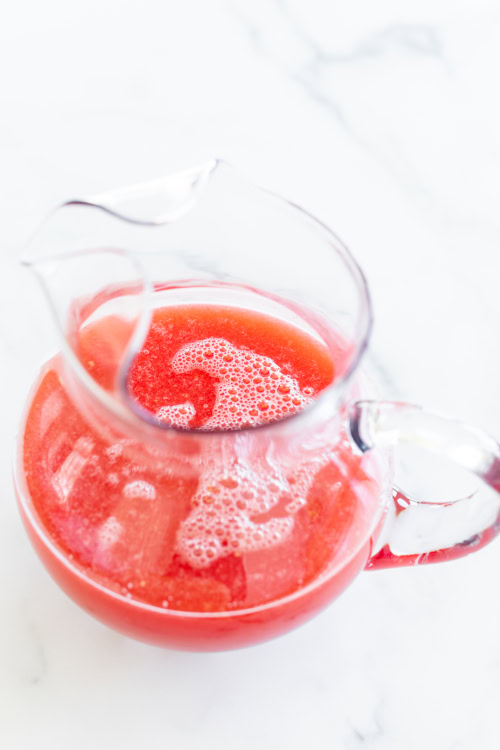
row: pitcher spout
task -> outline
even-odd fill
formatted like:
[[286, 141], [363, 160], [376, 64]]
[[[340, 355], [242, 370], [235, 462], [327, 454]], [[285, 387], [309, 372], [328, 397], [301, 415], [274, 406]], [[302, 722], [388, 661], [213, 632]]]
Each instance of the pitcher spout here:
[[160, 266], [163, 278], [171, 278], [176, 266], [183, 273], [165, 233], [172, 224], [192, 211], [219, 162], [213, 159], [193, 168], [150, 182], [68, 201], [52, 211], [26, 247], [21, 258], [21, 263], [32, 270], [40, 284], [63, 342], [75, 352], [79, 329], [92, 315], [117, 313], [134, 327], [135, 346], [139, 346], [145, 334], [152, 306], [151, 293], [156, 270], [150, 266]]
[[128, 222], [150, 226], [160, 226], [175, 221], [189, 213], [221, 160], [212, 159], [195, 167], [148, 182], [105, 192], [81, 199], [70, 201], [67, 205], [84, 205], [99, 208], [118, 218]]

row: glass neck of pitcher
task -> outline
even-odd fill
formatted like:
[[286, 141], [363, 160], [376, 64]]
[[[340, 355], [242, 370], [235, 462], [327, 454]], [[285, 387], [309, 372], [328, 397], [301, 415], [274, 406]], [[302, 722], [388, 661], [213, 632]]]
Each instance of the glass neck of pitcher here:
[[[41, 283], [61, 336], [65, 383], [82, 410], [99, 424], [101, 431], [118, 431], [164, 450], [179, 433], [160, 423], [131, 398], [126, 382], [131, 365], [143, 345], [155, 308], [178, 299], [182, 304], [215, 303], [260, 310], [308, 328], [334, 352], [336, 375], [333, 384], [324, 390], [309, 409], [279, 423], [258, 429], [301, 433], [310, 423], [334, 418], [345, 400], [355, 371], [368, 342], [371, 326], [371, 305], [366, 280], [348, 250], [330, 230], [295, 204], [251, 184], [225, 163], [214, 160], [199, 167], [150, 183], [69, 202], [53, 212], [25, 253], [25, 263], [32, 267]], [[82, 354], [82, 333], [107, 316], [120, 320], [121, 349], [112, 383], [101, 384]]]

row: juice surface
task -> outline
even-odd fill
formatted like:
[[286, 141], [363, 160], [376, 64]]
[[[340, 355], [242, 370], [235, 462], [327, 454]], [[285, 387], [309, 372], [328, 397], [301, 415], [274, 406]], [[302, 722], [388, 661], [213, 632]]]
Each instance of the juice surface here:
[[[160, 470], [130, 454], [126, 437], [112, 444], [105, 442], [67, 395], [56, 362], [46, 370], [33, 399], [26, 422], [24, 438], [24, 467], [28, 491], [40, 522], [57, 547], [89, 578], [128, 598], [169, 609], [190, 612], [232, 611], [273, 601], [302, 588], [354, 551], [365, 535], [378, 500], [373, 481], [362, 472], [359, 461], [338, 434], [334, 444], [328, 431], [308, 435], [291, 450], [280, 450], [257, 430], [248, 429], [288, 416], [304, 407], [335, 378], [335, 364], [327, 348], [311, 334], [276, 318], [248, 310], [229, 307], [195, 305], [159, 308], [155, 313], [146, 339], [128, 374], [129, 393], [160, 422], [204, 433], [188, 471], [167, 458]], [[130, 335], [130, 324], [111, 316], [81, 329], [78, 352], [84, 366], [104, 389], [113, 390], [119, 360]], [[207, 433], [228, 430], [215, 441]]]

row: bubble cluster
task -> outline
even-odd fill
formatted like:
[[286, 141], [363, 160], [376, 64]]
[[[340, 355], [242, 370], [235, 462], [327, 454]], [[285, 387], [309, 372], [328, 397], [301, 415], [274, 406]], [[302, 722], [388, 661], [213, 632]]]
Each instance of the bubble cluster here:
[[[218, 381], [216, 385], [216, 400], [212, 414], [201, 429], [208, 430], [226, 430], [263, 424], [294, 413], [310, 403], [314, 394], [312, 388], [306, 387], [302, 391], [296, 379], [283, 373], [278, 365], [270, 358], [236, 347], [223, 338], [208, 338], [185, 345], [174, 356], [171, 365], [176, 373], [186, 373], [196, 369], [203, 371]], [[162, 407], [156, 414], [157, 418], [180, 427], [186, 427], [195, 412], [191, 403]]]
[[276, 492], [285, 490], [284, 483], [271, 489], [267, 476], [262, 476], [254, 466], [240, 465], [228, 473], [218, 467], [205, 470], [200, 479], [198, 489], [192, 499], [192, 511], [180, 526], [177, 537], [177, 548], [183, 559], [194, 567], [204, 567], [219, 558], [234, 553], [241, 553], [273, 546], [286, 539], [293, 528], [293, 519], [289, 516], [274, 518], [264, 523], [255, 523], [250, 517], [265, 513], [275, 506], [279, 498]]
[[[334, 448], [326, 448], [302, 460], [294, 467], [275, 464], [267, 459], [237, 460], [228, 472], [214, 461], [212, 468], [206, 467], [200, 477], [198, 488], [192, 499], [192, 510], [180, 526], [177, 535], [177, 550], [181, 557], [192, 566], [198, 568], [206, 567], [219, 558], [232, 554], [242, 554], [275, 546], [285, 541], [293, 531], [295, 513], [306, 504], [308, 494], [319, 471], [331, 461]], [[259, 516], [270, 514], [269, 520], [258, 521]]]
[[189, 401], [181, 404], [170, 406], [163, 406], [156, 412], [155, 417], [161, 422], [166, 422], [178, 427], [187, 428], [191, 420], [195, 415], [196, 412], [194, 407]]

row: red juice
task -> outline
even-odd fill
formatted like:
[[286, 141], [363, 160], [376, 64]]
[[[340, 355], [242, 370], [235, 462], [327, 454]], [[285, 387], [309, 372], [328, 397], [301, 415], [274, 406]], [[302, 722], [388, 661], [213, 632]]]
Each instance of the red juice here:
[[[291, 450], [280, 451], [257, 427], [289, 417], [304, 408], [335, 379], [335, 363], [329, 350], [317, 337], [283, 320], [242, 308], [207, 305], [186, 305], [156, 309], [145, 342], [127, 374], [129, 395], [158, 422], [178, 429], [178, 444], [194, 433], [200, 435], [187, 469], [168, 456], [160, 466], [129, 450], [133, 441], [124, 437], [111, 444], [70, 398], [57, 358], [47, 365], [34, 394], [26, 419], [23, 442], [24, 493], [30, 500], [22, 512], [36, 547], [55, 578], [85, 608], [128, 634], [160, 644], [191, 648], [228, 648], [264, 640], [305, 620], [342, 590], [368, 559], [370, 534], [380, 501], [377, 482], [366, 474], [338, 427], [308, 435]], [[131, 324], [109, 316], [80, 329], [78, 357], [98, 384], [113, 392], [119, 363], [131, 335]]]

